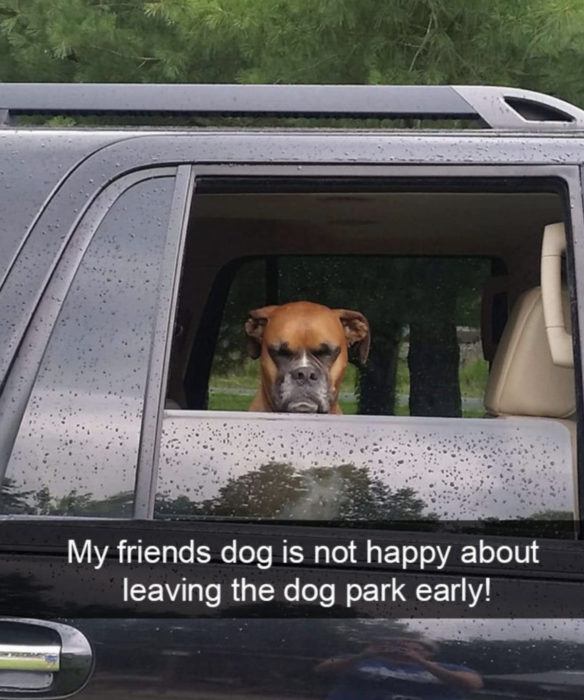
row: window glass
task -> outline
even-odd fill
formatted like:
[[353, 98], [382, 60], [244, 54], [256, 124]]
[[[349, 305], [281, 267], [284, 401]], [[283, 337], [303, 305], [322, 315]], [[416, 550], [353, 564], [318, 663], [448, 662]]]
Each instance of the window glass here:
[[143, 405], [161, 264], [175, 179], [167, 177], [139, 182], [120, 196], [97, 228], [65, 299], [47, 348], [14, 445], [0, 499], [0, 512], [45, 515], [130, 516], [131, 512]]
[[569, 434], [565, 427], [553, 421], [524, 418], [500, 420], [340, 416], [281, 416], [276, 420], [268, 414], [195, 412], [171, 413], [165, 418], [161, 446], [162, 456], [157, 511], [159, 516], [171, 515], [320, 520], [456, 520], [573, 517], [572, 459]]

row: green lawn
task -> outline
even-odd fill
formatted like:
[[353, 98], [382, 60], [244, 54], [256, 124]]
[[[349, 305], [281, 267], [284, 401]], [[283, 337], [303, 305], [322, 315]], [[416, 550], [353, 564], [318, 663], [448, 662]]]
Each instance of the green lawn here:
[[244, 395], [227, 393], [218, 394], [210, 393], [208, 405], [209, 410], [242, 411], [247, 411], [253, 397]]
[[[220, 393], [222, 394], [210, 393], [208, 409], [212, 410], [241, 411], [248, 410], [250, 404], [253, 397], [251, 396], [234, 393]], [[344, 414], [356, 414], [357, 410], [357, 400], [341, 400], [340, 405]]]
[[[210, 393], [208, 409], [211, 410], [236, 411], [247, 411], [253, 397], [250, 395], [243, 395], [235, 393], [224, 393], [218, 394]], [[341, 400], [340, 405], [344, 415], [355, 415], [357, 412], [357, 400]], [[463, 409], [463, 417], [482, 417], [485, 411], [478, 409]], [[409, 414], [406, 406], [398, 405], [395, 415], [405, 416]]]
[[[259, 363], [248, 360], [238, 374], [226, 375], [213, 375], [211, 379], [211, 388], [208, 406], [210, 410], [243, 411], [248, 409], [259, 382]], [[484, 394], [488, 373], [488, 364], [482, 360], [475, 360], [460, 368], [459, 378], [462, 398], [473, 398], [481, 401]], [[397, 395], [407, 396], [409, 389], [409, 374], [406, 361], [400, 361], [398, 366], [397, 385]], [[357, 371], [354, 366], [349, 365], [341, 387], [341, 393], [353, 393], [356, 383]], [[357, 398], [341, 398], [340, 403], [343, 414], [352, 415], [357, 413]], [[463, 409], [463, 417], [482, 417], [484, 413], [482, 407]], [[397, 405], [395, 415], [408, 415], [407, 405]]]
[[56, 658], [54, 662], [48, 662], [43, 658], [12, 658], [0, 657], [0, 670], [15, 670], [16, 663], [18, 667], [16, 670], [27, 671], [58, 671], [58, 662]]

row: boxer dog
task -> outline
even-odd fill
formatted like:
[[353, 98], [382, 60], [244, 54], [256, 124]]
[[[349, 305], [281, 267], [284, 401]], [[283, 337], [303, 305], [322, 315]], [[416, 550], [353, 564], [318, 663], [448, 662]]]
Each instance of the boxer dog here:
[[341, 309], [331, 309], [325, 306], [309, 302], [302, 301], [280, 305], [268, 306], [250, 311], [245, 326], [250, 356], [255, 359], [261, 358], [261, 373], [260, 386], [249, 408], [250, 411], [342, 414], [338, 402], [340, 385], [346, 370], [349, 346], [354, 348], [361, 363], [366, 361], [369, 352], [370, 334], [368, 321], [360, 312]]

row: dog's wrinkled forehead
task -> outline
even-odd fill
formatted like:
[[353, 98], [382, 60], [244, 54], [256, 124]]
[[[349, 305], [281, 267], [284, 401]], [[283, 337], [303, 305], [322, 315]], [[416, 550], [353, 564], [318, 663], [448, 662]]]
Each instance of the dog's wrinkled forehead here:
[[291, 305], [282, 309], [282, 312], [273, 315], [266, 326], [263, 339], [265, 345], [268, 349], [285, 348], [291, 353], [296, 354], [308, 350], [320, 350], [323, 346], [332, 347], [338, 347], [345, 343], [345, 339], [342, 325], [339, 319], [331, 313], [296, 313]]

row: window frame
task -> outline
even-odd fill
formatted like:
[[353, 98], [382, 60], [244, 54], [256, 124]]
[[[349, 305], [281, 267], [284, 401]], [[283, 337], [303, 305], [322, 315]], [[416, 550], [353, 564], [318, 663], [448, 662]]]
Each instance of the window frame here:
[[[584, 266], [584, 210], [582, 206], [567, 207], [570, 202], [583, 202], [584, 181], [581, 177], [581, 167], [574, 165], [445, 165], [375, 165], [347, 164], [342, 165], [288, 164], [277, 165], [232, 163], [224, 165], [194, 163], [192, 198], [196, 207], [197, 184], [215, 178], [227, 183], [236, 179], [251, 185], [255, 181], [279, 178], [301, 182], [310, 178], [364, 180], [378, 179], [416, 182], [416, 185], [433, 184], [444, 192], [449, 182], [474, 180], [477, 186], [490, 184], [491, 188], [498, 183], [523, 185], [539, 180], [557, 180], [562, 190], [563, 205], [566, 205], [567, 267], [572, 293], [571, 303], [572, 325], [575, 342], [575, 364], [578, 448], [576, 497], [578, 505], [576, 528], [578, 539], [584, 536], [577, 523], [584, 520], [584, 456], [581, 449], [584, 444], [583, 391], [581, 359], [584, 355], [579, 330], [580, 324], [584, 325], [584, 309], [578, 307], [576, 299], [584, 299], [584, 280], [577, 277], [576, 268]], [[140, 510], [136, 509], [135, 517], [153, 520], [160, 456], [159, 449], [168, 377], [172, 335], [167, 333], [164, 349], [164, 371], [161, 384], [150, 389], [159, 396], [159, 409], [155, 435], [146, 438], [152, 454], [150, 492], [146, 491], [146, 479], [142, 481], [143, 490], [140, 495]], [[182, 240], [179, 245], [181, 251], [174, 272], [174, 292], [165, 327], [171, 329], [176, 315], [182, 263], [190, 215], [187, 211], [187, 221], [183, 222]], [[143, 463], [142, 471], [148, 467]]]
[[[150, 353], [160, 371], [149, 371], [147, 383], [148, 406], [144, 407], [144, 419], [140, 439], [138, 472], [133, 518], [152, 520], [158, 472], [160, 433], [166, 389], [171, 338], [168, 332], [174, 322], [181, 267], [190, 207], [188, 203], [201, 178], [244, 179], [283, 177], [301, 180], [309, 178], [402, 179], [441, 183], [462, 178], [491, 183], [495, 180], [519, 181], [556, 178], [566, 188], [566, 201], [573, 202], [567, 224], [568, 248], [568, 270], [574, 297], [584, 300], [584, 276], [578, 277], [575, 269], [584, 266], [584, 212], [583, 207], [584, 175], [578, 162], [567, 157], [557, 165], [539, 165], [529, 151], [517, 160], [523, 164], [506, 164], [503, 156], [498, 165], [459, 165], [469, 144], [455, 149], [456, 155], [447, 165], [435, 165], [427, 155], [418, 159], [418, 164], [411, 164], [415, 156], [403, 152], [405, 138], [401, 137], [394, 142], [396, 165], [366, 164], [367, 156], [353, 163], [326, 164], [309, 162], [305, 134], [301, 140], [303, 146], [300, 158], [289, 163], [268, 164], [255, 157], [244, 163], [233, 157], [245, 150], [246, 139], [239, 134], [226, 136], [226, 145], [231, 143], [231, 158], [221, 158], [222, 148], [204, 162], [197, 162], [195, 143], [210, 155], [210, 143], [220, 144], [216, 134], [211, 137], [198, 134], [193, 139], [143, 136], [107, 148], [107, 161], [112, 163], [119, 158], [126, 161], [122, 167], [97, 189], [78, 215], [68, 237], [75, 235], [80, 222], [91, 216], [101, 219], [95, 204], [98, 196], [125, 182], [149, 179], [161, 169], [175, 176], [175, 195], [179, 186], [177, 176], [179, 169], [185, 179], [182, 186], [184, 209], [182, 227], [176, 226], [179, 216], [175, 217], [175, 230], [168, 237], [161, 288], [166, 290], [164, 304], [160, 303], [157, 313], [155, 351]], [[9, 457], [20, 420], [11, 404], [21, 405], [23, 390], [15, 376], [35, 374], [35, 364], [41, 356], [53, 326], [49, 323], [38, 329], [31, 323], [19, 344], [20, 352], [14, 360], [0, 399], [1, 430], [0, 447], [0, 474]], [[584, 445], [582, 343], [579, 328], [584, 322], [584, 308], [579, 308], [572, 297], [572, 321], [576, 339], [576, 391], [578, 415], [578, 445]], [[42, 312], [58, 313], [58, 293], [49, 301], [47, 291], [65, 284], [66, 280], [56, 280], [70, 248], [69, 244], [51, 270], [51, 276], [38, 294], [40, 301], [28, 318], [29, 322]], [[579, 519], [584, 520], [584, 457], [580, 448], [577, 455]], [[35, 225], [36, 237], [44, 224], [58, 218], [57, 205], [62, 198], [57, 195]], [[154, 166], [144, 167], [145, 153], [136, 150], [137, 140], [153, 155]], [[547, 143], [549, 153], [538, 151], [540, 162], [558, 152], [554, 144]], [[90, 171], [104, 177], [101, 156]], [[447, 150], [453, 150], [452, 139], [443, 136]], [[73, 175], [67, 183], [75, 189], [77, 178]], [[517, 155], [514, 144], [508, 158]], [[78, 266], [74, 265], [68, 272], [73, 276]], [[172, 236], [176, 253], [170, 252]], [[159, 151], [163, 144], [168, 147], [167, 152]], [[60, 519], [64, 516], [43, 516]], [[146, 434], [153, 425], [155, 430]], [[9, 516], [27, 518], [35, 516]]]

